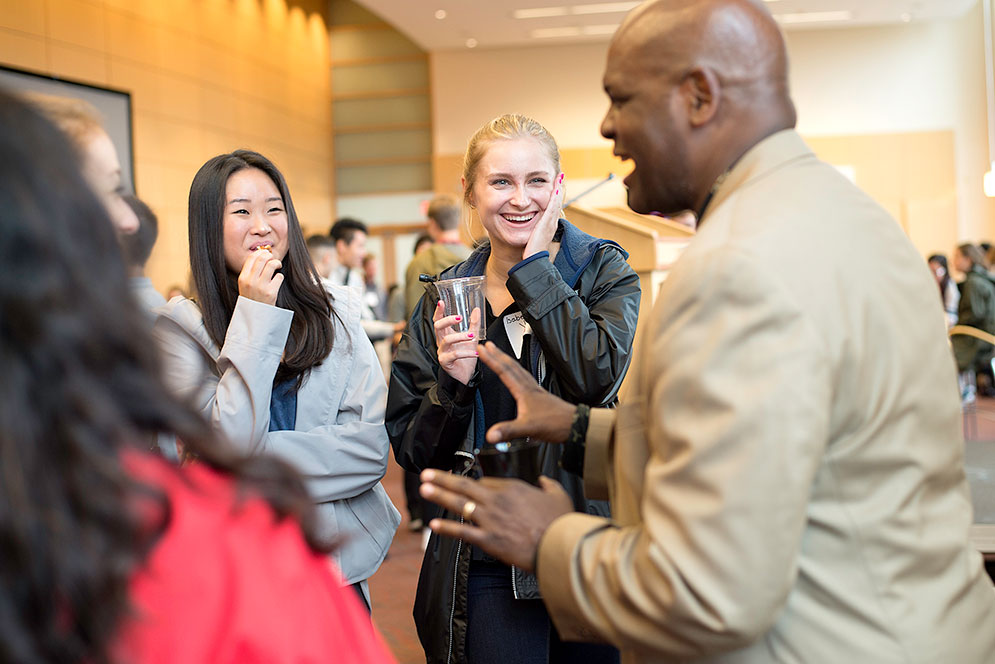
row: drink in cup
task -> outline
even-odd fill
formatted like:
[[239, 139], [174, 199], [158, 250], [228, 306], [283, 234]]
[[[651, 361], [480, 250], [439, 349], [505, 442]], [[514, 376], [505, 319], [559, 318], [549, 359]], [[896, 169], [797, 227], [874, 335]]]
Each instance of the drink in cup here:
[[476, 453], [476, 459], [484, 476], [494, 477], [515, 478], [521, 479], [538, 487], [541, 472], [540, 447], [540, 441], [527, 438], [519, 438], [509, 441], [492, 444], [486, 443]]
[[457, 332], [466, 332], [474, 334], [474, 338], [481, 341], [485, 340], [486, 326], [484, 322], [485, 302], [485, 275], [452, 279], [438, 280], [434, 283], [444, 304], [446, 316], [458, 315], [462, 318], [452, 328]]

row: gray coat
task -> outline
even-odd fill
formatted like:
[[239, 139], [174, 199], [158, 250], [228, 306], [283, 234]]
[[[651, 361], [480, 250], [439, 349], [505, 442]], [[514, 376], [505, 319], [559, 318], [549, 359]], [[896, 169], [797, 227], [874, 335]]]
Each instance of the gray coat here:
[[289, 462], [302, 473], [317, 507], [322, 532], [348, 536], [334, 556], [347, 584], [371, 577], [383, 561], [401, 518], [380, 483], [387, 466], [388, 439], [384, 425], [386, 385], [378, 359], [360, 324], [360, 299], [347, 288], [334, 287], [333, 293], [338, 320], [334, 316], [335, 342], [328, 358], [312, 369], [298, 393], [295, 431], [269, 431], [271, 387], [289, 334], [293, 312], [239, 296], [223, 347], [219, 349], [209, 337], [197, 304], [178, 296], [159, 309], [154, 331], [162, 348], [166, 384], [193, 403], [231, 443], [248, 454], [269, 453]]

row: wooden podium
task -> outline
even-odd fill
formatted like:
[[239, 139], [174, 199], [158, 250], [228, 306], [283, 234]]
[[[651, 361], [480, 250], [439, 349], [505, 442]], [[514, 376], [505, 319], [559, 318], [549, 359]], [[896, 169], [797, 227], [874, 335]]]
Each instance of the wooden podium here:
[[640, 277], [642, 296], [640, 307], [641, 316], [651, 308], [656, 295], [670, 268], [693, 237], [694, 230], [666, 218], [638, 214], [626, 208], [590, 208], [579, 205], [571, 205], [565, 209], [564, 216], [579, 228], [590, 235], [615, 241], [629, 253], [629, 263]]

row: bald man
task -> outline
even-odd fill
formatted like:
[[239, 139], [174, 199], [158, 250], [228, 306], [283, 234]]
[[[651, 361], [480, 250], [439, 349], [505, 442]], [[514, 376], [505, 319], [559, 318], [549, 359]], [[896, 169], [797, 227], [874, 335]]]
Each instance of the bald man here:
[[603, 84], [611, 102], [601, 131], [635, 167], [626, 180], [629, 205], [638, 212], [698, 211], [699, 232], [669, 275], [645, 326], [618, 411], [577, 408], [543, 392], [518, 366], [488, 345], [479, 355], [505, 379], [518, 402], [518, 419], [495, 425], [487, 434], [492, 442], [526, 434], [566, 444], [591, 496], [611, 495], [614, 520], [570, 512], [570, 501], [553, 481], [535, 489], [515, 480], [473, 480], [425, 470], [422, 495], [466, 516], [466, 523], [433, 520], [431, 527], [536, 573], [544, 600], [563, 639], [610, 641], [622, 650], [624, 662], [976, 664], [995, 662], [995, 592], [967, 538], [972, 513], [963, 466], [957, 386], [935, 285], [917, 251], [886, 212], [811, 152], [795, 131], [783, 39], [767, 10], [747, 0], [666, 0], [643, 4], [627, 17], [611, 42]]

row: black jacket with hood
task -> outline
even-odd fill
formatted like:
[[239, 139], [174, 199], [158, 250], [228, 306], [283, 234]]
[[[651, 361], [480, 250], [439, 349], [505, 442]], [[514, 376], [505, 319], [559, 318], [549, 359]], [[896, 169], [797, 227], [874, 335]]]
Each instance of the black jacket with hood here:
[[[599, 406], [612, 406], [629, 364], [641, 295], [638, 277], [626, 261], [628, 254], [614, 242], [591, 237], [561, 218], [555, 238], [561, 245], [552, 263], [544, 251], [511, 269], [506, 286], [531, 326], [534, 337], [530, 362], [533, 374], [545, 388], [571, 402]], [[407, 470], [417, 472], [430, 467], [466, 474], [474, 474], [473, 451], [484, 440], [483, 405], [477, 389], [479, 370], [466, 386], [449, 376], [438, 364], [432, 316], [434, 307], [424, 305], [439, 298], [432, 285], [414, 311], [392, 366], [386, 422], [396, 461]], [[461, 664], [465, 662], [466, 586], [470, 557], [463, 542], [431, 535], [423, 562], [414, 607], [415, 622], [429, 664]], [[607, 503], [584, 499], [582, 478], [559, 467], [562, 445], [544, 444], [542, 451], [542, 473], [559, 481], [573, 499], [576, 510], [607, 516]], [[441, 279], [482, 275], [491, 249], [486, 243], [471, 254], [467, 260], [443, 272]], [[511, 577], [516, 598], [540, 598], [536, 578], [515, 568]], [[443, 517], [460, 520], [462, 516], [446, 512]]]

